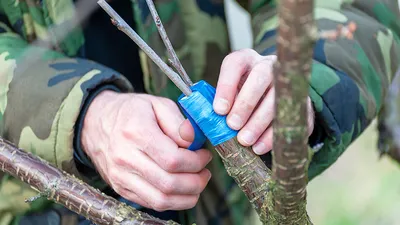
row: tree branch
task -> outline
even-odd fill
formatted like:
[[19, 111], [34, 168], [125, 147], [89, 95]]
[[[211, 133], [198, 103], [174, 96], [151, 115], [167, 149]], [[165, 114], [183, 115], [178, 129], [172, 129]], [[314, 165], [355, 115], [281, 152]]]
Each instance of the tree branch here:
[[178, 72], [181, 76], [183, 80], [188, 86], [192, 86], [193, 84], [182, 65], [179, 59], [176, 54], [174, 49], [170, 41], [161, 21], [154, 4], [152, 0], [146, 0], [148, 6], [154, 21], [161, 37], [167, 49], [168, 55], [169, 53], [170, 58], [169, 60], [172, 65]]
[[[28, 184], [42, 196], [63, 206], [85, 217], [89, 220], [98, 225], [120, 224], [123, 225], [140, 225], [144, 224], [155, 225], [179, 225], [173, 221], [164, 221], [137, 210], [104, 194], [78, 179], [55, 167], [40, 158], [22, 150], [6, 140], [0, 137], [0, 170]], [[27, 201], [35, 201], [35, 196], [34, 198]]]
[[260, 217], [260, 221], [266, 224], [269, 216], [270, 216], [270, 206], [267, 197], [270, 191], [271, 172], [259, 156], [255, 154], [251, 148], [240, 145], [236, 138], [234, 138], [216, 146], [215, 150], [217, 151], [221, 158], [228, 175], [232, 177], [244, 193]]
[[276, 184], [273, 189], [274, 210], [276, 214], [275, 219], [278, 224], [311, 224], [306, 211], [306, 202], [307, 168], [309, 163], [308, 150], [307, 120], [308, 116], [307, 109], [308, 81], [311, 71], [311, 67], [313, 50], [313, 46], [316, 36], [316, 27], [314, 23], [313, 10], [313, 0], [281, 0], [278, 5], [279, 26], [277, 40], [277, 51], [278, 59], [274, 66], [275, 79], [274, 80], [276, 93], [275, 98], [276, 115], [274, 120], [273, 129], [273, 177]]
[[192, 92], [186, 83], [182, 80], [180, 76], [171, 69], [154, 51], [147, 43], [143, 41], [137, 33], [129, 26], [107, 2], [103, 0], [99, 0], [98, 3], [108, 15], [112, 18], [111, 20], [114, 25], [128, 36], [151, 58], [153, 62], [157, 64], [159, 67], [177, 87], [186, 95], [190, 95]]

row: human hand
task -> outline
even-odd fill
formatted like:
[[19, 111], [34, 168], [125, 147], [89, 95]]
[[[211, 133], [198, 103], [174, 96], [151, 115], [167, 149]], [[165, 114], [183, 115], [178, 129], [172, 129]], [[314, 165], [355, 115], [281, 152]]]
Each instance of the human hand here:
[[204, 149], [196, 151], [190, 151], [186, 149], [190, 144], [182, 139], [179, 135], [179, 126], [185, 120], [174, 102], [168, 99], [144, 94], [122, 94], [109, 91], [103, 91], [92, 102], [85, 117], [81, 139], [84, 150], [91, 160], [102, 177], [118, 194], [127, 199], [143, 206], [157, 211], [172, 210], [185, 210], [195, 206], [201, 193], [209, 181], [212, 173], [204, 167], [211, 161], [212, 155], [208, 150]]
[[[221, 115], [227, 115], [227, 123], [230, 128], [236, 130], [240, 130], [238, 134], [238, 139], [239, 143], [245, 146], [252, 146], [255, 153], [261, 155], [266, 153], [272, 149], [273, 135], [272, 123], [274, 115], [274, 106], [275, 90], [273, 84], [273, 64], [277, 59], [275, 55], [265, 56], [259, 55], [256, 51], [249, 49], [245, 49], [231, 53], [225, 58], [222, 64], [213, 106], [215, 112]], [[308, 135], [311, 135], [314, 127], [314, 112], [310, 98], [308, 98]]]

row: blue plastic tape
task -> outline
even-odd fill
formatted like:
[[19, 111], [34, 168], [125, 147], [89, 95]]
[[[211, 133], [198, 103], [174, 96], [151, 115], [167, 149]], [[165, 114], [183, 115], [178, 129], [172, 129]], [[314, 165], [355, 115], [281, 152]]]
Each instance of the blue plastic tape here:
[[189, 150], [196, 150], [202, 147], [206, 140], [206, 138], [215, 146], [220, 144], [236, 136], [238, 131], [233, 130], [226, 124], [226, 116], [222, 116], [215, 113], [213, 109], [213, 102], [215, 95], [215, 88], [206, 82], [202, 80], [192, 86], [191, 88], [193, 92], [190, 96], [181, 95], [178, 100], [178, 102], [183, 110], [183, 112], [193, 126], [195, 133], [195, 137], [194, 141], [189, 148]]

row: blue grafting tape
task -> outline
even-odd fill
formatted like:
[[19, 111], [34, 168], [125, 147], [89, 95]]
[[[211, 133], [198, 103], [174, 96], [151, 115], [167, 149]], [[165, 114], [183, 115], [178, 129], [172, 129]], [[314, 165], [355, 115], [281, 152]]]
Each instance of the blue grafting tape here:
[[191, 88], [193, 92], [190, 96], [181, 95], [178, 100], [179, 103], [184, 113], [188, 118], [195, 130], [195, 140], [189, 148], [191, 150], [195, 150], [201, 147], [205, 142], [207, 137], [214, 146], [218, 145], [236, 136], [238, 131], [233, 130], [226, 124], [226, 116], [222, 116], [215, 113], [213, 109], [213, 102], [215, 95], [215, 88], [206, 82], [202, 80], [192, 86]]
[[[207, 139], [206, 138], [206, 137], [202, 131], [196, 123], [185, 110], [181, 107], [183, 110], [184, 115], [187, 117], [191, 124], [194, 129], [194, 133], [195, 135], [194, 140], [190, 146], [189, 145], [188, 149], [194, 151], [199, 149], [202, 148]], [[179, 100], [181, 98], [180, 96]]]

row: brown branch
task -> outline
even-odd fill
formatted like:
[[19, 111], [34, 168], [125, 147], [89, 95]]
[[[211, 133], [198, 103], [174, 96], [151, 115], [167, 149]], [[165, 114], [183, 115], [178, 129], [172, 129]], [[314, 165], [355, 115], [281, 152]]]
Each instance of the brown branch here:
[[146, 0], [148, 6], [154, 21], [161, 37], [167, 49], [170, 58], [169, 60], [171, 64], [177, 71], [181, 76], [183, 80], [188, 86], [192, 86], [193, 84], [182, 65], [174, 50], [172, 45], [168, 37], [163, 25], [157, 12], [154, 4], [152, 0]]
[[274, 72], [275, 76], [274, 80], [276, 93], [275, 98], [276, 115], [274, 120], [273, 129], [274, 138], [273, 145], [273, 176], [275, 184], [273, 191], [274, 210], [276, 214], [276, 219], [278, 224], [311, 224], [306, 211], [306, 203], [307, 169], [309, 160], [308, 151], [307, 119], [308, 117], [307, 109], [308, 81], [311, 71], [311, 67], [313, 50], [313, 44], [315, 40], [316, 27], [314, 23], [313, 12], [313, 0], [281, 0], [278, 5], [279, 26], [277, 40], [277, 53], [278, 59], [274, 66]]
[[228, 175], [232, 177], [247, 197], [260, 217], [260, 221], [264, 223], [268, 223], [267, 219], [270, 215], [269, 208], [269, 202], [267, 198], [270, 189], [269, 185], [271, 180], [271, 172], [261, 159], [261, 158], [254, 153], [251, 148], [240, 145], [235, 137], [234, 138], [219, 145], [215, 148], [221, 158]]
[[[98, 225], [107, 225], [111, 224], [132, 225], [146, 224], [153, 225], [178, 225], [173, 221], [164, 221], [153, 217], [137, 210], [104, 194], [78, 179], [55, 167], [40, 158], [22, 150], [6, 140], [0, 137], [0, 170], [28, 184], [34, 189], [40, 192], [40, 196], [43, 196], [50, 200], [62, 205], [74, 212], [86, 217], [89, 220]], [[36, 197], [27, 200], [34, 201]]]

